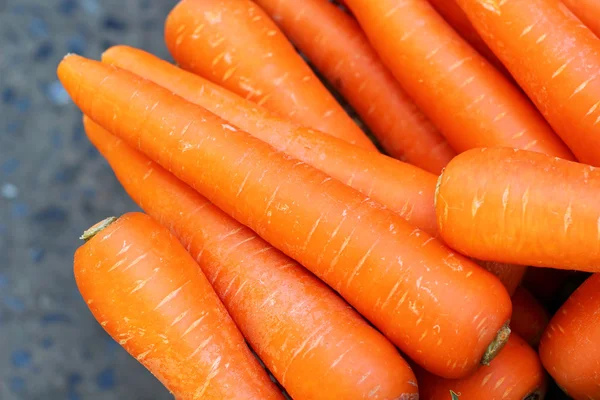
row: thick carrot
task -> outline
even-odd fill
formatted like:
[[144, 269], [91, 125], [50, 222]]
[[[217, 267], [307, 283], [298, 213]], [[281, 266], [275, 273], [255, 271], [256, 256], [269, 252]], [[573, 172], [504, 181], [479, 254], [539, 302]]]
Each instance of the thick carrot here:
[[543, 365], [566, 393], [576, 400], [588, 400], [600, 398], [600, 323], [598, 323], [598, 315], [600, 308], [600, 274], [594, 274], [585, 281], [571, 296], [554, 316], [543, 335], [539, 350]]
[[187, 252], [168, 231], [144, 214], [130, 212], [113, 222], [114, 218], [106, 220], [86, 232], [82, 238], [89, 240], [75, 252], [74, 268], [77, 285], [91, 312], [106, 331], [134, 357], [153, 373], [178, 399], [283, 399], [282, 395], [247, 347], [242, 336], [208, 281]]
[[421, 369], [416, 369], [420, 390], [420, 400], [452, 400], [451, 391], [457, 395], [459, 399], [472, 400], [478, 399], [495, 400], [536, 400], [544, 398], [547, 386], [547, 376], [535, 351], [521, 338], [517, 335], [513, 334], [504, 348], [490, 364], [489, 367], [482, 367], [472, 375], [463, 379], [457, 380], [444, 379], [433, 375]]
[[600, 38], [600, 3], [596, 0], [561, 0], [596, 36]]
[[135, 202], [162, 224], [169, 227], [196, 260], [230, 314], [254, 350], [293, 398], [304, 399], [411, 399], [418, 393], [413, 372], [390, 342], [370, 326], [335, 293], [301, 266], [269, 245], [249, 229], [233, 219], [158, 165], [86, 118], [85, 127], [89, 138], [109, 162], [119, 180]]
[[284, 154], [201, 108], [173, 95], [167, 90], [128, 72], [71, 54], [62, 61], [58, 70], [59, 78], [78, 106], [97, 123], [147, 155], [274, 246], [302, 264], [331, 286], [413, 359], [435, 374], [453, 377], [464, 376], [494, 356], [506, 338], [506, 324], [511, 312], [510, 298], [497, 278], [463, 257], [450, 251], [437, 240], [408, 224], [405, 220], [349, 187], [317, 170]]
[[532, 294], [523, 287], [518, 287], [512, 296], [513, 311], [510, 324], [511, 330], [525, 340], [534, 348], [538, 347], [542, 334], [546, 328], [550, 318], [549, 314], [546, 310]]
[[246, 132], [270, 144], [279, 150], [307, 163], [378, 201], [416, 226], [432, 235], [437, 235], [437, 226], [433, 204], [436, 176], [429, 173], [376, 152], [367, 151], [325, 134], [295, 125], [277, 116], [263, 108], [228, 91], [200, 77], [180, 69], [143, 51], [124, 46], [117, 46], [106, 51], [102, 58], [104, 62], [126, 69], [142, 77], [153, 81], [189, 101], [203, 107]]
[[255, 0], [273, 19], [287, 36], [323, 75], [345, 98], [368, 126], [386, 152], [395, 158], [401, 159], [438, 175], [455, 154], [448, 143], [403, 90], [372, 48], [355, 19], [345, 13], [327, 0]]
[[455, 0], [427, 0], [435, 9], [454, 29], [464, 39], [476, 50], [490, 62], [496, 68], [505, 75], [510, 77], [510, 75], [504, 66], [477, 32], [462, 9], [456, 4]]
[[577, 19], [569, 17], [561, 8], [559, 1], [537, 0], [485, 1], [479, 0], [456, 0], [483, 38], [501, 60], [552, 126], [581, 162], [593, 165], [600, 166], [600, 78], [600, 40]]
[[167, 46], [175, 60], [183, 68], [205, 77], [283, 116], [291, 118], [302, 125], [314, 128], [370, 150], [377, 150], [374, 145], [337, 102], [331, 93], [327, 90], [266, 13], [249, 0], [184, 0], [179, 2], [168, 16], [165, 27], [165, 35]]
[[501, 146], [526, 149], [572, 160], [572, 155], [525, 96], [453, 30], [426, 0], [346, 0], [377, 51], [403, 87], [416, 103], [440, 130], [454, 149], [460, 152], [477, 147], [492, 147]]
[[586, 165], [527, 151], [502, 148], [475, 149], [459, 155], [449, 164], [439, 179], [436, 197], [436, 211], [440, 235], [449, 246], [464, 254], [480, 259], [525, 265], [571, 269], [593, 272], [600, 270], [600, 202], [600, 169]]

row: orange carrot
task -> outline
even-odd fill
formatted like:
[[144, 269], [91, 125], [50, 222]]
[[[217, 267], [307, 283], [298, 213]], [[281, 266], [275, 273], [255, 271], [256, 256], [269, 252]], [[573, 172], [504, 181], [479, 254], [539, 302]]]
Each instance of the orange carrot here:
[[179, 399], [283, 399], [282, 395], [247, 347], [242, 336], [220, 301], [206, 278], [186, 251], [169, 232], [143, 213], [129, 213], [116, 220], [110, 218], [98, 224], [84, 234], [83, 238], [89, 241], [76, 251], [74, 264], [75, 278], [79, 289], [91, 312], [105, 330], [133, 356], [147, 368]]
[[230, 314], [252, 347], [293, 398], [306, 399], [334, 398], [339, 399], [411, 398], [417, 393], [416, 380], [410, 368], [390, 342], [369, 325], [329, 288], [299, 265], [256, 236], [254, 232], [228, 216], [182, 182], [153, 162], [86, 118], [85, 127], [89, 138], [108, 160], [119, 180], [135, 202], [162, 224], [169, 227], [197, 261]]
[[367, 151], [325, 134], [297, 126], [238, 96], [200, 77], [180, 69], [143, 51], [124, 46], [116, 46], [103, 53], [103, 61], [131, 71], [164, 87], [187, 100], [203, 107], [244, 131], [268, 143], [279, 150], [307, 163], [376, 200], [401, 216], [416, 226], [432, 235], [437, 235], [437, 226], [433, 204], [436, 176], [376, 152]]
[[581, 162], [600, 167], [600, 78], [600, 40], [576, 19], [568, 16], [561, 8], [561, 2], [544, 0], [515, 0], [505, 1], [457, 0], [479, 33], [505, 65], [552, 126]]
[[123, 70], [72, 55], [62, 60], [58, 70], [59, 78], [78, 106], [97, 123], [139, 150], [184, 181], [228, 214], [253, 230], [268, 242], [302, 264], [331, 286], [414, 360], [436, 374], [451, 377], [464, 376], [494, 357], [506, 338], [506, 324], [511, 312], [510, 298], [497, 278], [463, 257], [453, 253], [437, 240], [408, 224], [405, 220], [349, 187], [317, 170], [284, 154], [201, 108], [152, 83]]
[[428, 0], [438, 13], [445, 19], [447, 23], [453, 27], [455, 31], [483, 56], [495, 67], [506, 76], [510, 78], [510, 75], [504, 66], [487, 45], [477, 32], [462, 9], [456, 4], [455, 0]]
[[472, 375], [466, 378], [458, 380], [444, 379], [433, 375], [422, 370], [416, 369], [419, 382], [421, 400], [435, 400], [452, 399], [451, 392], [456, 394], [458, 399], [473, 400], [477, 399], [496, 400], [520, 399], [527, 400], [535, 400], [544, 398], [547, 386], [547, 376], [535, 351], [519, 336], [512, 334], [505, 347], [491, 363], [488, 367], [482, 367]]
[[[129, 70], [166, 88], [187, 100], [203, 107], [243, 130], [296, 158], [309, 164], [367, 195], [401, 216], [414, 225], [433, 236], [437, 236], [437, 225], [433, 204], [436, 176], [377, 153], [358, 148], [339, 139], [309, 129], [298, 127], [270, 113], [264, 109], [200, 77], [187, 72], [140, 50], [124, 46], [115, 46], [106, 51], [102, 58], [104, 62]], [[487, 262], [478, 263], [498, 277], [511, 295], [521, 279], [526, 267]]]
[[543, 335], [539, 350], [543, 365], [566, 393], [576, 400], [587, 400], [600, 398], [600, 325], [598, 321], [598, 315], [600, 308], [600, 274], [594, 274], [585, 281], [571, 296], [554, 316]]
[[527, 269], [526, 266], [502, 263], [490, 261], [475, 261], [480, 265], [487, 270], [491, 272], [500, 279], [500, 280], [505, 286], [510, 296], [512, 296], [523, 278]]
[[541, 266], [594, 272], [600, 270], [600, 202], [600, 169], [532, 152], [502, 148], [471, 150], [456, 157], [448, 166], [439, 179], [436, 197], [436, 211], [440, 235], [449, 246], [464, 254], [480, 259], [525, 265]]
[[526, 149], [572, 160], [572, 155], [524, 95], [455, 32], [426, 0], [346, 0], [377, 51], [409, 95], [446, 137], [453, 148], [459, 152], [478, 147], [492, 147], [501, 146]]
[[537, 348], [540, 342], [541, 336], [549, 322], [549, 314], [536, 298], [523, 287], [518, 287], [512, 296], [513, 311], [510, 326], [512, 331], [527, 341], [532, 348]]
[[563, 3], [598, 37], [600, 37], [600, 3], [596, 0], [562, 0]]
[[447, 142], [403, 90], [372, 48], [355, 19], [345, 13], [327, 0], [255, 0], [277, 23], [283, 31], [299, 49], [350, 104], [368, 126], [386, 152], [395, 158], [401, 159], [438, 175], [455, 154]]
[[376, 147], [345, 112], [332, 95], [323, 85], [266, 13], [249, 0], [185, 0], [178, 3], [167, 18], [165, 32], [167, 46], [177, 63], [185, 69], [207, 78], [283, 116], [291, 118], [302, 125], [314, 128], [375, 152]]

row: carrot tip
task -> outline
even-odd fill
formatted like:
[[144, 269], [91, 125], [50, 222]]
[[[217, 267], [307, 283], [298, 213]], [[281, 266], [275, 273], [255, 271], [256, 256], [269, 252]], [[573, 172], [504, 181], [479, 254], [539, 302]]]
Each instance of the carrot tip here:
[[486, 350], [482, 358], [481, 363], [482, 365], [489, 366], [490, 362], [496, 357], [506, 344], [510, 336], [511, 331], [509, 327], [509, 322], [506, 322], [499, 330], [496, 336], [490, 344]]
[[84, 232], [80, 238], [81, 240], [88, 241], [111, 224], [117, 220], [117, 218], [113, 216], [114, 217], [109, 217], [95, 224]]

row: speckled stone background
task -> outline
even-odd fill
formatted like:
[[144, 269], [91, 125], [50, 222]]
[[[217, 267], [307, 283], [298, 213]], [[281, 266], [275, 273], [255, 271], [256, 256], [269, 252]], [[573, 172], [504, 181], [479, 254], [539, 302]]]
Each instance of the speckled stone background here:
[[82, 128], [81, 115], [71, 103], [54, 74], [56, 65], [65, 53], [72, 52], [98, 59], [103, 50], [114, 44], [123, 43], [143, 48], [163, 57], [168, 57], [162, 38], [163, 21], [175, 0], [0, 0], [0, 399], [64, 400], [165, 399], [172, 398], [152, 376], [108, 337], [92, 317], [77, 291], [72, 274], [72, 257], [82, 231], [99, 219], [137, 209], [127, 198], [104, 161], [87, 141]]

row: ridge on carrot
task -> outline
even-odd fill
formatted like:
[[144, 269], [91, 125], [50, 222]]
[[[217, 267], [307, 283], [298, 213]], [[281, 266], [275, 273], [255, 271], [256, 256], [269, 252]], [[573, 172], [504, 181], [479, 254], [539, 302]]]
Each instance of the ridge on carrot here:
[[438, 128], [457, 152], [479, 147], [506, 147], [526, 149], [567, 159], [573, 159], [573, 155], [552, 130], [548, 124], [523, 93], [453, 30], [426, 0], [346, 0], [374, 47], [405, 90], [420, 108]]
[[273, 19], [287, 36], [336, 89], [350, 104], [368, 126], [386, 152], [395, 158], [403, 160], [436, 174], [440, 173], [443, 168], [453, 157], [455, 153], [445, 139], [403, 90], [390, 72], [383, 64], [362, 31], [356, 20], [327, 0], [255, 0]]
[[[256, 105], [200, 77], [180, 69], [154, 56], [137, 49], [125, 46], [116, 46], [107, 50], [102, 57], [103, 62], [123, 68], [160, 85], [189, 101], [205, 108], [239, 128], [270, 144], [279, 150], [313, 166], [377, 201], [419, 228], [433, 236], [438, 234], [434, 206], [434, 189], [437, 177], [422, 170], [375, 152], [367, 151], [325, 134], [292, 124]], [[526, 267], [488, 262], [478, 263], [498, 277], [511, 295], [523, 276]]]
[[105, 330], [134, 357], [148, 369], [179, 399], [284, 399], [280, 391], [272, 382], [246, 345], [242, 336], [205, 277], [185, 250], [169, 232], [143, 213], [129, 213], [117, 219], [104, 220], [86, 235], [88, 241], [75, 252], [74, 269], [77, 285], [91, 312]]
[[501, 60], [557, 133], [573, 152], [579, 161], [600, 167], [600, 73], [600, 40], [577, 19], [568, 15], [559, 1], [535, 0], [514, 0], [496, 3], [496, 7], [486, 7], [483, 1], [476, 0], [457, 0], [481, 36]]
[[228, 214], [249, 227], [268, 242], [302, 264], [332, 287], [415, 361], [436, 374], [454, 378], [467, 375], [476, 369], [482, 359], [490, 359], [504, 344], [496, 339], [511, 314], [510, 298], [498, 279], [465, 258], [452, 252], [437, 240], [408, 224], [405, 220], [349, 187], [317, 170], [284, 154], [246, 133], [234, 128], [213, 114], [174, 95], [160, 86], [122, 70], [76, 56], [68, 56], [58, 67], [59, 78], [78, 106], [97, 123], [139, 150], [191, 186]]
[[547, 156], [539, 153], [502, 148], [470, 150], [457, 156], [446, 168], [440, 177], [436, 197], [436, 211], [440, 235], [449, 246], [464, 254], [480, 259], [525, 265], [596, 272], [600, 271], [600, 248], [598, 244], [600, 233], [600, 169], [590, 166]]
[[84, 122], [87, 135], [108, 161], [119, 180], [132, 199], [161, 224], [170, 228], [197, 262], [241, 331], [260, 358], [293, 398], [338, 399], [413, 398], [418, 393], [415, 376], [392, 344], [366, 322], [328, 287], [298, 264], [258, 237], [248, 228], [228, 216], [206, 199], [162, 168], [86, 118]]
[[176, 5], [168, 16], [165, 26], [165, 38], [167, 46], [173, 57], [181, 67], [213, 81], [281, 115], [292, 119], [304, 126], [319, 130], [375, 152], [376, 147], [350, 117], [321, 82], [268, 15], [250, 0], [183, 0]]

